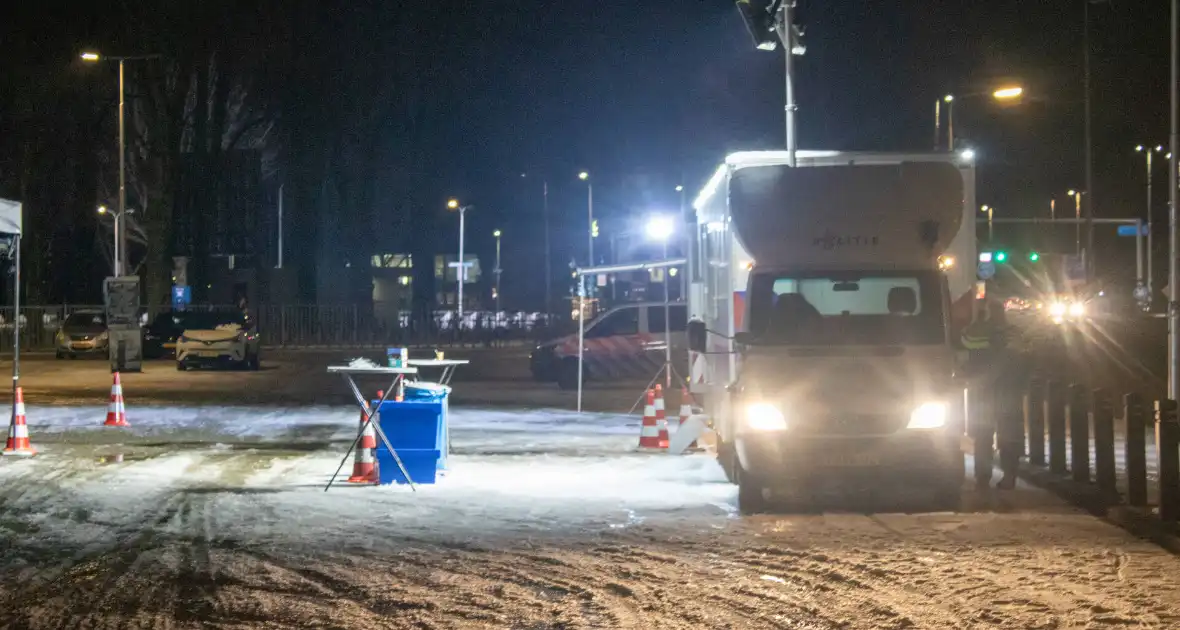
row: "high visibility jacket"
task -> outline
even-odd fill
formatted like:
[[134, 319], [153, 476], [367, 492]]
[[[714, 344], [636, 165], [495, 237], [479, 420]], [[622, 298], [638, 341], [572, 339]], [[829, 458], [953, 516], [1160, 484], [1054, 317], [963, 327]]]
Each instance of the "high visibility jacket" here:
[[988, 350], [999, 349], [1005, 346], [1004, 331], [1006, 324], [1002, 306], [994, 304], [987, 304], [988, 314], [974, 321], [963, 329], [961, 336], [961, 344], [968, 350]]
[[976, 321], [964, 328], [961, 337], [962, 346], [968, 350], [986, 350], [992, 347], [993, 327], [988, 321]]

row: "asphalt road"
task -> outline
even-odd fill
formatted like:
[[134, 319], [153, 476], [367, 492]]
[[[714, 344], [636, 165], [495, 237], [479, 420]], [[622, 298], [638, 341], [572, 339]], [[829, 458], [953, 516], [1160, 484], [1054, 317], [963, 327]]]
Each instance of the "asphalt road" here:
[[[707, 454], [682, 458], [636, 454], [637, 417], [536, 410], [573, 408], [574, 394], [529, 380], [525, 349], [449, 351], [473, 362], [454, 381], [453, 471], [442, 483], [413, 492], [389, 487], [321, 489], [355, 433], [355, 410], [341, 380], [324, 369], [370, 351], [266, 353], [261, 372], [178, 372], [171, 362], [150, 362], [142, 373], [124, 375], [131, 429], [100, 427], [111, 378], [104, 361], [57, 361], [48, 355], [28, 358], [23, 378], [37, 458], [0, 463], [0, 628], [865, 628], [1180, 628], [1180, 560], [1029, 486], [1008, 492], [963, 490], [961, 511], [928, 513], [924, 504], [857, 498], [803, 514], [737, 515], [736, 495]], [[1117, 387], [1136, 382], [1135, 371], [1084, 332], [1029, 326], [1039, 363]], [[589, 385], [585, 403], [590, 410], [626, 411], [643, 384]], [[1117, 322], [1107, 326], [1121, 352], [1150, 344], [1151, 332]]]
[[[345, 364], [359, 356], [382, 362], [383, 350], [342, 350], [338, 351], [264, 351], [261, 371], [213, 370], [176, 371], [174, 362], [163, 360], [145, 361], [142, 372], [121, 374], [124, 392], [129, 407], [138, 404], [325, 405], [352, 404], [352, 397], [340, 376], [327, 374], [327, 366]], [[510, 407], [576, 408], [576, 396], [551, 383], [535, 384], [528, 371], [528, 348], [512, 348], [447, 351], [446, 357], [467, 359], [472, 362], [455, 370], [453, 400], [454, 404]], [[96, 358], [57, 361], [51, 354], [35, 354], [22, 357], [21, 381], [27, 405], [104, 404], [109, 398], [112, 378], [106, 361]], [[590, 411], [628, 411], [646, 383], [587, 383], [583, 405]], [[383, 378], [358, 378], [358, 385], [370, 395], [389, 384]], [[10, 356], [0, 362], [0, 373], [11, 370]], [[432, 378], [431, 370], [424, 368], [423, 377]], [[5, 391], [0, 400], [11, 400], [11, 394]]]

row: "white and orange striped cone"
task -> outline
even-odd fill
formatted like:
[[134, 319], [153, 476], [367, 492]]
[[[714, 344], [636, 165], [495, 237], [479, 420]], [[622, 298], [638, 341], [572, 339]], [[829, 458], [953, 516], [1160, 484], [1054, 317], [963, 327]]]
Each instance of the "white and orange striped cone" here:
[[130, 426], [126, 418], [125, 405], [119, 372], [115, 372], [113, 380], [107, 414], [104, 426], [126, 427]]
[[662, 386], [657, 384], [654, 389], [654, 407], [658, 432], [658, 436], [663, 449], [668, 448], [670, 438], [666, 416], [666, 406]]
[[347, 481], [351, 483], [363, 483], [376, 484], [379, 480], [375, 458], [375, 451], [377, 447], [377, 438], [375, 429], [372, 422], [367, 422], [367, 412], [362, 410], [360, 418], [362, 432], [361, 437], [356, 449], [353, 473]]
[[649, 389], [646, 394], [646, 400], [644, 409], [639, 442], [639, 448], [645, 450], [653, 450], [666, 449], [668, 445], [666, 437], [661, 443], [659, 428], [656, 419], [656, 414], [654, 400], [654, 392]]
[[17, 386], [13, 406], [13, 414], [8, 435], [6, 446], [2, 453], [3, 456], [21, 456], [26, 457], [36, 455], [36, 450], [31, 446], [26, 419], [26, 414], [22, 388]]
[[[686, 386], [682, 390], [681, 402], [679, 414], [679, 425], [681, 428], [693, 413], [693, 397]], [[695, 439], [687, 448], [688, 451], [698, 451], [702, 450]]]

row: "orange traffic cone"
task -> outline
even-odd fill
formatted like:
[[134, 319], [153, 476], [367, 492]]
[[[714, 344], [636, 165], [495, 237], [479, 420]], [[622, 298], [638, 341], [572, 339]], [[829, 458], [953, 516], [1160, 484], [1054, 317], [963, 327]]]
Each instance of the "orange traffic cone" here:
[[666, 429], [661, 433], [657, 420], [654, 394], [653, 390], [647, 390], [639, 443], [639, 449], [645, 449], [660, 450], [667, 449], [669, 443]]
[[26, 422], [23, 389], [17, 386], [13, 406], [13, 413], [6, 446], [2, 453], [5, 456], [22, 456], [26, 457], [35, 455], [36, 451], [30, 444], [28, 429]]
[[379, 482], [375, 459], [375, 451], [377, 447], [377, 436], [372, 422], [367, 422], [367, 412], [362, 410], [360, 418], [362, 430], [362, 435], [356, 451], [352, 476], [346, 481], [350, 483], [367, 483], [374, 484]]
[[661, 444], [661, 448], [668, 448], [670, 440], [666, 415], [666, 406], [662, 386], [658, 384], [655, 386], [654, 399], [654, 407], [658, 431], [658, 436]]
[[130, 426], [126, 418], [125, 406], [119, 371], [115, 372], [114, 375], [107, 415], [104, 426], [108, 426], [125, 427]]
[[[692, 396], [687, 387], [683, 387], [679, 416], [679, 426], [683, 426], [688, 419], [693, 413], [694, 402]], [[697, 451], [701, 450], [695, 439], [687, 448], [691, 451]]]

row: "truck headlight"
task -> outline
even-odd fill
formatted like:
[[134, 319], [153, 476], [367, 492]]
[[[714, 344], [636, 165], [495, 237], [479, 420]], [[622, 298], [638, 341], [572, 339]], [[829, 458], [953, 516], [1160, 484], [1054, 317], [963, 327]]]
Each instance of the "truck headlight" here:
[[776, 406], [768, 403], [755, 403], [746, 408], [746, 426], [755, 431], [782, 431], [787, 429], [787, 423], [783, 414]]
[[1068, 311], [1071, 317], [1080, 317], [1084, 316], [1085, 312], [1085, 304], [1080, 302], [1075, 302], [1071, 304], [1070, 303]]
[[1068, 309], [1066, 304], [1062, 302], [1055, 302], [1050, 305], [1049, 310], [1050, 315], [1054, 317], [1062, 317], [1066, 314]]
[[912, 429], [931, 429], [943, 427], [946, 423], [947, 407], [945, 403], [937, 402], [928, 402], [919, 406], [911, 413], [911, 417], [907, 428]]

